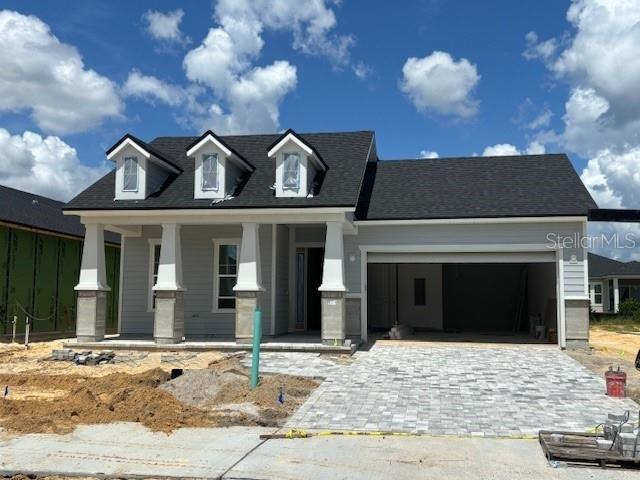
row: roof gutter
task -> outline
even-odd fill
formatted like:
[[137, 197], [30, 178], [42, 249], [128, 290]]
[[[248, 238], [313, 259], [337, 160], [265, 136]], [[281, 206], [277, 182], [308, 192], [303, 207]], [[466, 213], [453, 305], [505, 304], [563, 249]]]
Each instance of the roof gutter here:
[[496, 217], [458, 218], [419, 219], [383, 220], [357, 220], [353, 223], [358, 226], [413, 225], [428, 225], [451, 224], [493, 224], [516, 223], [560, 223], [587, 222], [587, 216], [537, 216], [535, 217]]

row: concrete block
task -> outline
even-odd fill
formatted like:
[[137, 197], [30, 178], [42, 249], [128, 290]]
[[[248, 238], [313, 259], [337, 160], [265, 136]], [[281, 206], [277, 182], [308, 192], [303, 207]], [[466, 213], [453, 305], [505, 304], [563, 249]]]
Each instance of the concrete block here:
[[78, 342], [95, 342], [104, 340], [106, 321], [106, 310], [107, 292], [98, 290], [94, 291], [78, 290], [77, 305], [76, 334]]
[[343, 345], [346, 335], [346, 301], [344, 292], [327, 291], [323, 291], [321, 301], [321, 316], [322, 342], [326, 344]]
[[181, 343], [184, 336], [184, 313], [183, 298], [184, 292], [180, 291], [172, 291], [158, 290], [156, 294], [154, 329], [154, 339], [157, 344], [168, 344]]
[[589, 300], [565, 300], [565, 307], [566, 334], [567, 344], [567, 348], [578, 348], [583, 347], [588, 344], [589, 336]]

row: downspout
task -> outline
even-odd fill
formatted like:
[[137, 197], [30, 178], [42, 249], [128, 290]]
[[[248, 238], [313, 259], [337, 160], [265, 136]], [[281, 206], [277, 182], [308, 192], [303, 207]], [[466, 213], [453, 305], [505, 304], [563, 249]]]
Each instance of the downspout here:
[[558, 294], [558, 337], [561, 349], [566, 349], [566, 321], [565, 314], [566, 308], [564, 294], [564, 259], [563, 250], [560, 245], [557, 250]]

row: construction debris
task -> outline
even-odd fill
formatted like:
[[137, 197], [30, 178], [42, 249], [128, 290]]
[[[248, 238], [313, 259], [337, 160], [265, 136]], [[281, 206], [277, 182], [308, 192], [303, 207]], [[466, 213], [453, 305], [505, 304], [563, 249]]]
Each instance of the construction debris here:
[[623, 465], [630, 463], [637, 464], [640, 460], [640, 435], [639, 424], [630, 420], [630, 412], [626, 411], [623, 415], [610, 414], [602, 426], [603, 433], [592, 433], [540, 431], [539, 440], [544, 453], [550, 462], [564, 461], [575, 464], [596, 464], [603, 467], [610, 464]]
[[75, 352], [70, 349], [54, 349], [52, 353], [52, 359], [56, 361], [71, 361], [78, 365], [91, 365], [89, 366], [101, 365], [114, 362], [115, 353], [111, 351], [104, 351], [97, 353], [93, 353], [90, 351]]

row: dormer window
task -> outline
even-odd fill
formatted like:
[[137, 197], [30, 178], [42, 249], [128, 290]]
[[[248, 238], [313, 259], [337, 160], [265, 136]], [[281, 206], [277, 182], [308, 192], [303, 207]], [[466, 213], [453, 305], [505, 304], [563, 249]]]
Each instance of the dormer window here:
[[123, 191], [128, 192], [134, 192], [138, 191], [138, 162], [137, 157], [124, 157], [123, 176]]
[[194, 160], [194, 176], [193, 183], [195, 199], [211, 199], [221, 201], [233, 196], [243, 176], [254, 171], [256, 168], [211, 131], [207, 131], [187, 148], [186, 156]]
[[315, 148], [292, 130], [288, 130], [268, 149], [267, 156], [275, 160], [275, 196], [285, 198], [313, 196], [315, 177], [321, 172], [325, 172], [328, 168]]
[[218, 190], [218, 155], [215, 153], [207, 153], [202, 155], [202, 191], [213, 191]]
[[284, 153], [283, 170], [283, 188], [296, 190], [300, 188], [300, 155], [297, 153]]
[[163, 153], [146, 143], [129, 134], [127, 134], [106, 152], [107, 158], [116, 164], [115, 175], [115, 200], [142, 200], [155, 193], [162, 187], [171, 175], [179, 174], [182, 170], [178, 167]]

